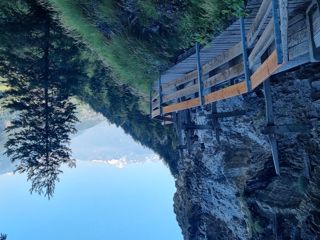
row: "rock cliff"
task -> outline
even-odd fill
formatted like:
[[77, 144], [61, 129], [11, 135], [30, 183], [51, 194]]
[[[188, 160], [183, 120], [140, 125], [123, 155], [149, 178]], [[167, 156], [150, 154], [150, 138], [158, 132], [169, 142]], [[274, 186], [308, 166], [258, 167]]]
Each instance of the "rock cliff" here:
[[[227, 118], [219, 118], [218, 125], [214, 124], [220, 133], [220, 139], [217, 139], [215, 130], [189, 130], [189, 136], [191, 148], [182, 150], [182, 156], [178, 164], [179, 171], [176, 181], [177, 192], [174, 197], [174, 209], [185, 239], [189, 240], [243, 239], [320, 239], [320, 143], [318, 123], [320, 116], [320, 75], [317, 71], [319, 65], [309, 65], [284, 74], [280, 74], [271, 78], [271, 84], [275, 121], [275, 125], [296, 124], [313, 124], [314, 128], [310, 131], [277, 135], [280, 166], [280, 176], [275, 174], [271, 151], [267, 136], [262, 133], [261, 129], [266, 125], [264, 93], [262, 88], [249, 94], [222, 101], [216, 104], [218, 112], [245, 110], [245, 115]], [[212, 126], [212, 106], [208, 106], [203, 110], [190, 110], [191, 120], [194, 124]], [[182, 131], [183, 140], [185, 144], [187, 136], [186, 131]]]

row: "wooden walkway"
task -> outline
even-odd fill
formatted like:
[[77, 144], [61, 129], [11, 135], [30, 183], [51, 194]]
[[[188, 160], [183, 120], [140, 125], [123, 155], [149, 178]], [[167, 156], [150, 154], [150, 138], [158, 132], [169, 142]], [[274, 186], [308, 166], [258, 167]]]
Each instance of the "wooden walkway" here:
[[[296, 124], [275, 126], [273, 112], [269, 77], [275, 74], [284, 72], [307, 63], [320, 61], [320, 0], [249, 0], [246, 7], [246, 17], [241, 18], [230, 26], [207, 46], [202, 48], [196, 44], [194, 53], [180, 61], [161, 75], [159, 79], [153, 84], [150, 94], [150, 113], [152, 118], [159, 120], [166, 124], [174, 123], [180, 136], [179, 131], [184, 130], [187, 136], [191, 129], [211, 129], [216, 131], [217, 142], [220, 142], [218, 117], [227, 117], [239, 115], [236, 111], [228, 113], [219, 113], [215, 112], [213, 122], [217, 124], [213, 126], [197, 126], [185, 118], [181, 121], [184, 115], [188, 116], [190, 109], [211, 104], [216, 109], [216, 102], [251, 92], [262, 84], [264, 89], [266, 108], [266, 126], [263, 131], [267, 134], [271, 148], [274, 165], [276, 174], [280, 174], [279, 160], [276, 135], [291, 132], [304, 132], [311, 129], [309, 125], [303, 126]], [[180, 149], [189, 148], [191, 144], [187, 137], [187, 146], [181, 144]]]
[[274, 74], [288, 70], [305, 63], [319, 60], [320, 32], [320, 24], [319, 7], [317, 1], [296, 0], [250, 0], [246, 8], [247, 16], [238, 20], [217, 37], [207, 46], [200, 49], [196, 44], [196, 53], [181, 61], [161, 75], [160, 79], [152, 85], [150, 109], [152, 118], [169, 120], [174, 112], [201, 106], [214, 102], [247, 93], [253, 90]]

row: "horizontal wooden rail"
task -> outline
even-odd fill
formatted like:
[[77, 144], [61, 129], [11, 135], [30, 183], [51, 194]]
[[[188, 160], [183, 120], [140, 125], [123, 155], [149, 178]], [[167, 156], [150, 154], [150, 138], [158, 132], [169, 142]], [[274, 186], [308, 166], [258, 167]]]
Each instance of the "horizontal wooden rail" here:
[[169, 106], [163, 107], [163, 113], [170, 113], [183, 110], [188, 109], [195, 107], [200, 106], [200, 102], [199, 98], [194, 98], [196, 99], [192, 99], [179, 103], [173, 104]]
[[236, 65], [217, 74], [209, 78], [205, 81], [204, 82], [204, 87], [207, 88], [212, 87], [216, 85], [229, 80], [237, 77], [243, 74], [244, 72], [244, 70], [243, 63], [240, 63]]
[[196, 85], [193, 85], [186, 87], [182, 89], [172, 93], [164, 96], [163, 98], [163, 102], [166, 102], [177, 99], [184, 96], [189, 96], [187, 95], [193, 94], [198, 92], [198, 86]]
[[[266, 80], [282, 66], [281, 64], [277, 64], [277, 54], [275, 50], [261, 65], [252, 75], [250, 79], [251, 81], [252, 89], [256, 88]], [[247, 93], [246, 85], [244, 81], [239, 83], [229, 86], [217, 91], [215, 91], [204, 96], [205, 104], [207, 104], [221, 100], [230, 98], [236, 96], [243, 95], [241, 94]], [[163, 113], [166, 114], [196, 107], [200, 106], [200, 101], [198, 97], [193, 99], [187, 100], [179, 103], [175, 103], [168, 106], [163, 107]], [[157, 110], [153, 112], [152, 116], [156, 116], [161, 111]], [[194, 85], [195, 87], [198, 85]]]
[[247, 33], [248, 42], [248, 46], [251, 47], [260, 34], [268, 19], [271, 14], [272, 4], [271, 0], [264, 0], [261, 5], [259, 10], [257, 14], [253, 24], [252, 24], [248, 34]]
[[[209, 62], [208, 63], [203, 65], [202, 67], [203, 71], [203, 75], [205, 75], [217, 68], [223, 65], [233, 59], [241, 55], [242, 54], [241, 45], [242, 44], [238, 43], [231, 48], [225, 52], [215, 57]], [[188, 73], [184, 76], [176, 79], [167, 83], [162, 84], [163, 91], [174, 88], [180, 85], [185, 84], [196, 79], [197, 79], [198, 70], [195, 70], [189, 73]]]
[[251, 79], [251, 84], [253, 89], [255, 89], [257, 87], [267, 79], [281, 67], [283, 65], [277, 63], [277, 54], [275, 50], [264, 62], [257, 70], [257, 71], [252, 74]]
[[241, 82], [241, 83], [236, 84], [225, 88], [211, 93], [205, 96], [205, 103], [207, 104], [221, 100], [230, 98], [236, 96], [246, 93], [246, 86], [245, 82]]
[[273, 35], [274, 30], [273, 23], [273, 19], [271, 19], [268, 24], [265, 30], [255, 45], [249, 56], [249, 63], [251, 68], [254, 64], [256, 64], [260, 62], [260, 59], [263, 54], [272, 43], [274, 40], [274, 33]]

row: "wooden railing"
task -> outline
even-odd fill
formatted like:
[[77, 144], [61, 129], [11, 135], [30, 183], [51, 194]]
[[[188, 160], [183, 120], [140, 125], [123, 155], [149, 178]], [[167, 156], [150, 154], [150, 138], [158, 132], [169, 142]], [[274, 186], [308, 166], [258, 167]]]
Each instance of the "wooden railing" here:
[[[242, 41], [223, 53], [215, 57], [209, 62], [201, 66], [201, 69], [196, 69], [170, 82], [162, 83], [161, 80], [153, 85], [151, 97], [151, 114], [153, 118], [166, 116], [171, 113], [199, 106], [204, 105], [243, 94], [255, 89], [281, 67], [283, 56], [286, 51], [282, 48], [282, 40], [285, 29], [280, 30], [282, 26], [287, 25], [286, 18], [279, 18], [279, 11], [278, 0], [264, 0], [261, 5], [248, 33], [244, 33], [244, 26], [242, 25]], [[240, 19], [240, 26], [244, 22]], [[246, 66], [245, 62], [249, 63]]]

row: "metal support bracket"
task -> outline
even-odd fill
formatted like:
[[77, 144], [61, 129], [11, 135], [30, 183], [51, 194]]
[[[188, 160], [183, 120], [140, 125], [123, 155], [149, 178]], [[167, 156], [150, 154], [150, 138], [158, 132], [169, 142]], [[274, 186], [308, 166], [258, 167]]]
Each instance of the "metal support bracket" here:
[[218, 114], [217, 109], [216, 102], [215, 102], [211, 104], [212, 112], [212, 123], [214, 131], [215, 131], [216, 139], [219, 145], [221, 143], [220, 140], [220, 134], [221, 130], [217, 115]]
[[[264, 94], [265, 96], [266, 112], [267, 126], [274, 126], [274, 118], [272, 102], [271, 90], [270, 83], [270, 79], [267, 79], [263, 84]], [[273, 160], [275, 171], [277, 175], [280, 175], [279, 157], [278, 153], [278, 149], [276, 137], [274, 133], [270, 133], [269, 135], [268, 133], [268, 138], [271, 148]]]

